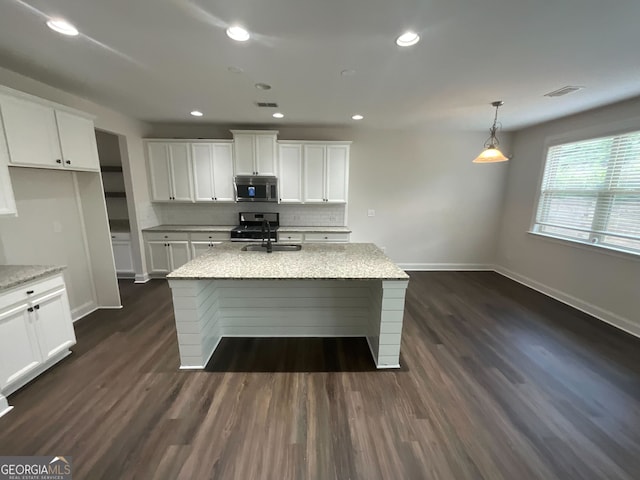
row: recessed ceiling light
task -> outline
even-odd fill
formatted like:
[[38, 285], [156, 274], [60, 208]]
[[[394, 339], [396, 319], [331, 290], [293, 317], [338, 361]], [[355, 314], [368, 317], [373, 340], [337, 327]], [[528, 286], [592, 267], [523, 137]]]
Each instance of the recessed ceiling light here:
[[342, 76], [351, 76], [355, 75], [356, 71], [353, 69], [345, 69], [340, 72]]
[[272, 87], [269, 85], [265, 83], [256, 83], [255, 86], [256, 89], [263, 90], [270, 90]]
[[396, 39], [396, 44], [402, 47], [406, 47], [414, 45], [418, 43], [421, 37], [416, 33], [411, 31], [407, 31]]
[[201, 117], [203, 116], [203, 113], [201, 111], [193, 110], [195, 111], [191, 111], [190, 113], [192, 116]]
[[63, 19], [59, 18], [52, 18], [45, 23], [51, 29], [59, 33], [69, 36], [77, 36], [79, 33], [76, 27], [70, 23]]
[[229, 27], [226, 31], [227, 34], [231, 39], [242, 42], [247, 41], [250, 37], [249, 31], [240, 26], [237, 25]]
[[237, 66], [229, 66], [228, 69], [229, 72], [239, 74], [244, 72], [245, 71], [241, 68]]
[[363, 115], [357, 114], [356, 114], [351, 117], [354, 120], [362, 120], [364, 118]]
[[284, 114], [280, 113], [274, 113], [272, 116], [275, 118], [279, 119], [284, 118]]

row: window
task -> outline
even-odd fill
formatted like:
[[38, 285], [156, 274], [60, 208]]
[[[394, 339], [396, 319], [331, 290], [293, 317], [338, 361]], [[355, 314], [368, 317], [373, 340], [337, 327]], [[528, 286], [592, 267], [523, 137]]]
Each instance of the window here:
[[628, 251], [640, 254], [640, 132], [626, 134], [559, 145], [549, 148], [533, 231], [551, 236]]

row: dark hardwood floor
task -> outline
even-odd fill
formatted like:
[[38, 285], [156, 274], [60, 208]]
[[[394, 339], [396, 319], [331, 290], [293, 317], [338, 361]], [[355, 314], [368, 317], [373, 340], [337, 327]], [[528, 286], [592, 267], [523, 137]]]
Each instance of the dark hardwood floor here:
[[78, 343], [66, 360], [9, 398], [15, 409], [0, 421], [0, 455], [72, 455], [75, 479], [374, 479], [520, 479], [640, 479], [640, 341], [566, 306], [491, 272], [429, 272], [412, 274], [406, 304], [400, 371], [375, 371], [367, 345], [362, 339], [225, 339], [205, 372], [180, 371], [169, 288], [163, 280], [140, 286], [122, 282], [123, 311], [98, 311], [76, 324]]

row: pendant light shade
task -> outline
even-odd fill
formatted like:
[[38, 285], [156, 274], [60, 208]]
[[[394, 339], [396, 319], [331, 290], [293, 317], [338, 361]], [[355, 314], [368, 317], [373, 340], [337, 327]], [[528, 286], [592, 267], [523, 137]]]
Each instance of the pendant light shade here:
[[496, 101], [491, 104], [496, 108], [496, 110], [493, 125], [490, 129], [490, 136], [485, 143], [485, 148], [473, 161], [473, 163], [494, 163], [508, 161], [509, 159], [498, 149], [499, 142], [496, 135], [498, 127], [497, 118], [498, 112], [498, 108], [505, 103], [501, 101]]

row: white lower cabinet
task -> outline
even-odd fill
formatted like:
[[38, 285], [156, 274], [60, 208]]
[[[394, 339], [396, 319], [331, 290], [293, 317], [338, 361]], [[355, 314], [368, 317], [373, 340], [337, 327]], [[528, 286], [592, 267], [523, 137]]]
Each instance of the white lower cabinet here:
[[150, 262], [150, 267], [151, 273], [168, 273], [178, 268], [191, 260], [191, 255], [189, 245], [189, 241], [148, 241], [148, 247]]
[[70, 353], [68, 349], [76, 343], [68, 299], [64, 281], [61, 275], [25, 284], [0, 294], [0, 396], [7, 396], [31, 380], [58, 361]]
[[207, 251], [212, 246], [223, 241], [229, 241], [230, 235], [229, 231], [207, 232], [196, 232], [192, 233], [151, 231], [145, 233], [145, 242], [150, 273], [158, 276], [167, 274]]
[[133, 261], [132, 247], [130, 237], [130, 233], [126, 232], [114, 232], [111, 236], [116, 272], [119, 278], [129, 278], [135, 275], [135, 271]]

